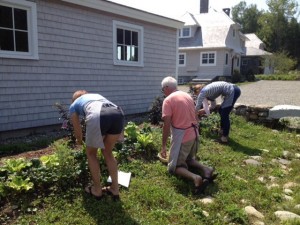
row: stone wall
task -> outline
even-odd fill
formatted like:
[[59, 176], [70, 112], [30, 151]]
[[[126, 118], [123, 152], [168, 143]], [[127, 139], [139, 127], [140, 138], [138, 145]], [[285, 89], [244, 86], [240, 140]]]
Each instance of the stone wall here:
[[265, 125], [265, 126], [273, 128], [278, 125], [278, 119], [275, 119], [269, 118], [269, 111], [272, 107], [271, 106], [263, 105], [249, 105], [235, 104], [234, 110], [233, 112], [237, 115], [243, 116], [248, 121]]

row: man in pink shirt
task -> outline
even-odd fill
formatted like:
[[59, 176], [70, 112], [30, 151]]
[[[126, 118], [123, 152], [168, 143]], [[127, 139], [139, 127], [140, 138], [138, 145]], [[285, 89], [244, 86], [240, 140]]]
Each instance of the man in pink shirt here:
[[[162, 111], [162, 118], [164, 122], [162, 140], [162, 146], [161, 153], [162, 157], [166, 157], [166, 148], [169, 135], [172, 134], [171, 141], [171, 145], [168, 166], [168, 170], [170, 173], [178, 175], [193, 181], [195, 186], [195, 194], [203, 193], [209, 182], [216, 178], [216, 174], [213, 174], [213, 169], [203, 165], [195, 159], [198, 148], [198, 130], [197, 128], [198, 124], [194, 102], [191, 96], [185, 92], [177, 90], [177, 80], [170, 76], [163, 79], [162, 84], [162, 91], [166, 97], [163, 102]], [[190, 172], [187, 168], [196, 168], [203, 176]]]

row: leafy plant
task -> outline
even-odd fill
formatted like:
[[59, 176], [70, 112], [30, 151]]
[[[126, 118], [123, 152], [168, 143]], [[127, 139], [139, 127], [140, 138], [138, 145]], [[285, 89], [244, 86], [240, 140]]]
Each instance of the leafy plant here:
[[125, 130], [124, 134], [127, 139], [131, 142], [135, 142], [137, 139], [138, 133], [139, 135], [139, 130], [137, 125], [133, 122], [129, 122], [125, 128]]
[[30, 167], [32, 164], [32, 163], [23, 158], [19, 158], [15, 159], [8, 159], [4, 161], [4, 166], [0, 167], [0, 172], [4, 172], [7, 171], [9, 173], [16, 173], [20, 172], [26, 168]]
[[54, 155], [45, 155], [40, 157], [40, 159], [43, 165], [47, 167], [59, 166], [59, 160], [57, 154], [52, 154]]
[[34, 185], [30, 180], [29, 178], [23, 179], [23, 177], [19, 176], [11, 176], [7, 182], [7, 186], [15, 190], [19, 191], [23, 190], [27, 191], [33, 188], [34, 186]]

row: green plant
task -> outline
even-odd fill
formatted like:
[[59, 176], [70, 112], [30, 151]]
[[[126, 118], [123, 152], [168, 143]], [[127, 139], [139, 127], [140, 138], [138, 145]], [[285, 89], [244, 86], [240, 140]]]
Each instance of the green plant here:
[[210, 137], [213, 135], [217, 134], [220, 128], [220, 117], [218, 113], [212, 112], [208, 117], [204, 117], [200, 120], [199, 125], [199, 132], [202, 136], [206, 137]]
[[236, 69], [234, 69], [232, 76], [232, 82], [235, 83], [242, 81], [241, 80], [241, 78], [240, 71]]
[[34, 184], [32, 182], [31, 183], [29, 178], [24, 179], [23, 177], [19, 176], [10, 176], [7, 182], [6, 183], [7, 187], [11, 188], [17, 191], [21, 191], [23, 190], [27, 191], [33, 188]]
[[0, 167], [0, 172], [4, 172], [7, 171], [9, 173], [18, 173], [25, 169], [26, 168], [30, 167], [32, 164], [32, 163], [23, 158], [19, 158], [15, 159], [8, 159], [4, 161], [4, 166]]
[[127, 140], [131, 142], [135, 142], [137, 139], [138, 133], [139, 135], [139, 130], [137, 125], [133, 122], [128, 122], [128, 123], [125, 127], [124, 131], [124, 135], [127, 139]]

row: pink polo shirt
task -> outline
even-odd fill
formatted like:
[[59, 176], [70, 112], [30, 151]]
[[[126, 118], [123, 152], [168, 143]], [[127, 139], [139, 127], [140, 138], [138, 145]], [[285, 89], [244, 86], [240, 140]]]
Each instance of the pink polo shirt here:
[[[162, 119], [166, 116], [171, 116], [171, 122], [174, 127], [184, 129], [189, 127], [193, 124], [197, 124], [196, 118], [195, 114], [196, 114], [194, 101], [193, 100], [191, 96], [185, 92], [181, 91], [176, 91], [167, 96], [163, 102], [162, 111]], [[183, 139], [183, 143], [195, 139], [196, 135], [193, 127], [185, 130], [185, 134]]]

